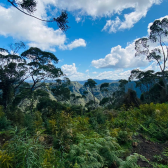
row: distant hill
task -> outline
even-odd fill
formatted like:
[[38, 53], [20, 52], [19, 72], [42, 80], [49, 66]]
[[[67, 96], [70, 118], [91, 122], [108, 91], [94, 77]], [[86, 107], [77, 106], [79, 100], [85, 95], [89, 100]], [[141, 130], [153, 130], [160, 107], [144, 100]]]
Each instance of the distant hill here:
[[[71, 94], [75, 94], [77, 96], [82, 96], [82, 95], [84, 91], [88, 91], [88, 95], [87, 93], [86, 98], [80, 98], [75, 101], [71, 98], [70, 102], [69, 100], [68, 102], [72, 104], [80, 104], [84, 106], [89, 100], [93, 100], [93, 96], [89, 89], [90, 88], [86, 88], [83, 86], [86, 81], [86, 80], [84, 81], [71, 81], [69, 88], [71, 92]], [[95, 88], [94, 87], [93, 91], [96, 98], [96, 101], [99, 103], [106, 95], [100, 91], [100, 85], [103, 83], [109, 83], [109, 90], [110, 94], [111, 94], [118, 89], [119, 82], [118, 81], [120, 80], [114, 80], [102, 79], [104, 80], [93, 79], [97, 84]], [[135, 82], [130, 82], [126, 85], [125, 90], [125, 92], [127, 92], [129, 88], [136, 91], [138, 99], [139, 98], [140, 98], [141, 93], [139, 89], [135, 87]], [[51, 92], [50, 93], [50, 97], [53, 99], [55, 99]], [[33, 81], [26, 81], [30, 83]], [[49, 83], [53, 81], [47, 81]]]
[[[75, 94], [77, 96], [82, 96], [82, 95], [84, 91], [88, 91], [88, 94], [87, 94], [85, 99], [83, 98], [78, 99], [77, 102], [75, 102], [75, 104], [79, 104], [84, 105], [90, 100], [93, 100], [93, 96], [89, 89], [90, 88], [86, 88], [82, 85], [86, 82], [84, 81], [83, 81], [80, 83], [76, 81], [71, 81], [71, 83], [69, 87], [69, 88], [71, 92], [71, 94]], [[107, 82], [107, 80], [96, 80], [100, 83], [94, 88], [93, 89], [94, 95], [96, 98], [96, 102], [98, 102], [99, 103], [102, 98], [106, 96], [104, 92], [103, 94], [100, 90], [100, 84], [104, 83], [104, 81]], [[117, 90], [118, 86], [118, 82], [113, 82], [111, 83], [110, 83], [109, 87], [109, 91], [111, 94], [115, 91]], [[70, 103], [73, 104], [74, 104], [74, 103], [71, 99]], [[112, 81], [111, 79], [110, 81]]]
[[[93, 79], [97, 84], [98, 85], [103, 83], [107, 83], [118, 82], [120, 80], [113, 80], [103, 79], [101, 80], [97, 79]], [[83, 85], [84, 85], [84, 83], [88, 80], [83, 80], [85, 81], [75, 81], [77, 82]]]

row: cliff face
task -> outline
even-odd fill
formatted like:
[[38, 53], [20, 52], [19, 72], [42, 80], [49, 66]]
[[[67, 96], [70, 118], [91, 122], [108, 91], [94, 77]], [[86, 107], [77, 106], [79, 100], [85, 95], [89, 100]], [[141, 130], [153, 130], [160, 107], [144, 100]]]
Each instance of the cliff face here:
[[[85, 105], [89, 100], [93, 100], [94, 99], [92, 94], [89, 88], [85, 88], [83, 85], [78, 82], [76, 82], [72, 81], [69, 87], [69, 88], [71, 92], [71, 94], [75, 94], [77, 96], [75, 97], [80, 96], [82, 97], [84, 91], [87, 91], [88, 93], [87, 95], [86, 93], [86, 98], [79, 98], [75, 100], [72, 99], [74, 98], [71, 98], [70, 103], [72, 104]], [[102, 84], [97, 85], [94, 89], [93, 87], [93, 90], [94, 95], [96, 98], [96, 102], [98, 102], [99, 103], [102, 98], [106, 96], [106, 93], [102, 93], [100, 90], [100, 85]], [[114, 83], [110, 83], [109, 88], [109, 93], [111, 94], [115, 91], [117, 90], [118, 86], [118, 82], [112, 82]]]

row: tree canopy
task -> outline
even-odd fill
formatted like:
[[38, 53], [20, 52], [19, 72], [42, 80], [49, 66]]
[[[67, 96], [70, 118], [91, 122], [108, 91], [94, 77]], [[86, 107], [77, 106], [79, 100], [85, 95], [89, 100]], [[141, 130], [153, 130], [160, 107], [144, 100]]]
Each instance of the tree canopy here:
[[[19, 97], [22, 95], [24, 99], [28, 97], [30, 97], [35, 90], [44, 86], [45, 82], [48, 80], [55, 80], [64, 75], [60, 68], [56, 68], [55, 64], [58, 63], [58, 59], [54, 54], [40, 50], [41, 49], [31, 47], [31, 48], [25, 51], [20, 55], [16, 55], [15, 53], [12, 54], [6, 49], [1, 48], [0, 51], [1, 51], [0, 58], [0, 90], [2, 90], [2, 95], [1, 104], [5, 106], [5, 110], [9, 104], [12, 103], [19, 93]], [[18, 48], [21, 48], [22, 44], [22, 42], [20, 47], [18, 42], [14, 51], [18, 51]], [[26, 83], [25, 84], [26, 80], [31, 80], [31, 83]], [[27, 94], [22, 94], [22, 92]], [[21, 100], [20, 97], [19, 100]]]
[[31, 17], [32, 17], [41, 21], [48, 22], [56, 22], [58, 27], [63, 31], [65, 31], [70, 28], [69, 27], [67, 24], [68, 22], [67, 18], [68, 20], [68, 15], [66, 11], [62, 11], [60, 15], [61, 16], [55, 17], [51, 20], [48, 20], [42, 19], [33, 15], [33, 14], [36, 10], [37, 2], [34, 0], [25, 0], [21, 1], [15, 0], [7, 0], [11, 5], [21, 12]]
[[[155, 61], [158, 65], [160, 69], [161, 74], [160, 74], [164, 84], [164, 88], [167, 96], [168, 96], [166, 70], [166, 65], [168, 57], [168, 48], [167, 44], [168, 26], [168, 19], [166, 18], [162, 18], [164, 19], [157, 20], [156, 19], [150, 27], [149, 37], [145, 38], [141, 38], [136, 41], [135, 44], [135, 48], [136, 52], [135, 56], [138, 56], [145, 55], [148, 60], [151, 61]], [[154, 43], [158, 46], [156, 47], [152, 47], [152, 43]]]

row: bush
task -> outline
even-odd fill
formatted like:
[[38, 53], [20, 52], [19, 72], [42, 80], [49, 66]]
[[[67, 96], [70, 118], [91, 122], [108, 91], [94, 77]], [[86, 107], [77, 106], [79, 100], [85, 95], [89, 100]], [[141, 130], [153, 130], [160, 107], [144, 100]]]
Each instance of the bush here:
[[[41, 145], [38, 141], [33, 138], [27, 137], [25, 132], [25, 133], [20, 135], [16, 135], [8, 142], [4, 145], [4, 148], [7, 152], [9, 155], [12, 151], [13, 155], [13, 162], [14, 166], [12, 167], [18, 168], [22, 168], [20, 167], [27, 168], [42, 168], [43, 157], [44, 151], [44, 146]], [[24, 137], [25, 135], [26, 137]]]
[[4, 107], [0, 106], [0, 131], [3, 130], [4, 130], [8, 129], [10, 125], [10, 121], [8, 120], [7, 119], [4, 112], [3, 113], [3, 108]]
[[128, 142], [130, 138], [130, 136], [127, 131], [119, 131], [118, 134], [117, 139], [119, 143], [120, 144], [124, 144]]
[[9, 155], [8, 152], [7, 154], [5, 150], [1, 151], [3, 150], [0, 150], [0, 167], [3, 168], [13, 168], [13, 162], [14, 162], [13, 158], [14, 156], [13, 155]]
[[146, 104], [140, 105], [140, 110], [143, 115], [150, 115], [150, 116], [155, 114], [155, 110], [156, 108], [155, 104], [151, 103], [150, 104]]
[[93, 167], [100, 168], [104, 167], [111, 166], [111, 164], [115, 162], [119, 163], [121, 160], [119, 157], [123, 152], [120, 147], [118, 143], [116, 143], [115, 139], [106, 136], [105, 138], [101, 138], [98, 134], [94, 134], [97, 136], [95, 138], [93, 134], [92, 133], [92, 137], [87, 137], [82, 134], [78, 134], [78, 144], [74, 144], [72, 145], [69, 153], [67, 158], [68, 160], [67, 167], [70, 167], [70, 164], [73, 165], [76, 163], [81, 167], [89, 168]]

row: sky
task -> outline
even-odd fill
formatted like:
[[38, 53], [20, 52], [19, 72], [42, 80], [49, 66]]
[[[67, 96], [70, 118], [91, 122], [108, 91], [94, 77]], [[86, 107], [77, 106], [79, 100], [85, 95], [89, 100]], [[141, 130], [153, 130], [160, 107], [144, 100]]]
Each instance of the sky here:
[[26, 50], [30, 47], [37, 47], [43, 50], [54, 53], [59, 60], [59, 62], [56, 66], [62, 69], [63, 72], [73, 81], [87, 80], [88, 78], [97, 79], [109, 79], [113, 80], [122, 79], [128, 79], [132, 70], [138, 68], [142, 70], [147, 70], [151, 69], [158, 71], [158, 67], [156, 63], [147, 61], [145, 56], [135, 57], [135, 41], [140, 38], [149, 36], [149, 26], [157, 19], [168, 17], [167, 7], [168, 5], [168, 0], [37, 0], [37, 9], [33, 15], [44, 19], [48, 19], [59, 16], [61, 10], [66, 10], [68, 14], [68, 19], [70, 28], [65, 32], [63, 32], [58, 28], [56, 23], [48, 23], [39, 21], [20, 12], [9, 4], [8, 0], [0, 0], [0, 48], [9, 48], [9, 45], [16, 42], [23, 41], [26, 45]]

